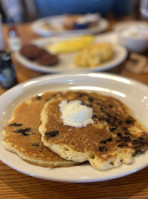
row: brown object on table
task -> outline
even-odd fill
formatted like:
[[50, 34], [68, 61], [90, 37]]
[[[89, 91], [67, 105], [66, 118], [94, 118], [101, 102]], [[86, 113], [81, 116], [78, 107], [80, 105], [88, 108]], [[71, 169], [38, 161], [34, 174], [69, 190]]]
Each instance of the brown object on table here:
[[53, 66], [57, 64], [58, 64], [59, 60], [58, 56], [56, 55], [51, 54], [47, 52], [43, 52], [36, 60], [38, 64], [48, 66]]
[[134, 53], [131, 53], [131, 55], [129, 57], [128, 61], [127, 61], [125, 66], [128, 71], [135, 73], [145, 73], [147, 69], [147, 73], [148, 71], [148, 58], [146, 56]]
[[[16, 171], [0, 161], [0, 199], [44, 199], [48, 198], [55, 199], [102, 199], [148, 199], [148, 167], [145, 168], [133, 174], [116, 179], [111, 180], [102, 182], [98, 182], [82, 184], [78, 183], [74, 184], [75, 183], [59, 182], [49, 181], [28, 176]], [[13, 53], [12, 54], [13, 62], [15, 66], [17, 77], [19, 83], [24, 82], [33, 78], [38, 77], [45, 74], [35, 71], [31, 70], [19, 63], [17, 61]], [[116, 74], [133, 79], [148, 85], [148, 74], [134, 73], [130, 71], [126, 70], [124, 62], [123, 64], [106, 72]], [[19, 24], [18, 29], [23, 43], [26, 43], [33, 39], [41, 38], [30, 29], [30, 24]], [[3, 33], [6, 44], [7, 44], [7, 30], [7, 26], [3, 25]], [[109, 23], [109, 29], [107, 30], [111, 30], [113, 26], [117, 23], [117, 21], [113, 21]], [[8, 90], [1, 88], [0, 86], [0, 94], [2, 94]], [[71, 175], [69, 172], [67, 175]]]

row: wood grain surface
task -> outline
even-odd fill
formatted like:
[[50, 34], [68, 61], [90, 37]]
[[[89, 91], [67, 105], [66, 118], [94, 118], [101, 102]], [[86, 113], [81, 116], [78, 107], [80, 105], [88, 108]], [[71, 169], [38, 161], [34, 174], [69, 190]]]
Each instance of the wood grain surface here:
[[[84, 198], [98, 199], [102, 198], [107, 199], [128, 199], [148, 199], [148, 167], [140, 171], [124, 177], [112, 180], [101, 182], [79, 184], [81, 183], [68, 183], [58, 182], [43, 180], [28, 176], [14, 170], [6, 165], [0, 161], [0, 199], [86, 199]], [[44, 74], [33, 71], [26, 68], [20, 64], [16, 61], [14, 56], [12, 53], [13, 60], [15, 67], [17, 75], [18, 83], [24, 82], [30, 79], [40, 76]], [[134, 79], [148, 85], [148, 74], [137, 74], [131, 73], [125, 69], [124, 64], [108, 72], [117, 74]], [[35, 38], [39, 38], [39, 36], [34, 34], [31, 29], [29, 24], [21, 24], [17, 26], [23, 43], [26, 43]], [[3, 33], [5, 41], [5, 48], [8, 49], [7, 42], [7, 26], [3, 24]], [[0, 95], [7, 91], [0, 86]]]

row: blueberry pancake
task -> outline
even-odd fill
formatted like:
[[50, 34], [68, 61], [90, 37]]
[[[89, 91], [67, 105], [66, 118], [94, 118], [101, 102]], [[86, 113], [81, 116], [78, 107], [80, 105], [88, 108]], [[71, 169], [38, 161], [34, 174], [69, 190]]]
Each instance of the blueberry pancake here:
[[133, 162], [135, 155], [145, 152], [148, 147], [148, 132], [144, 126], [133, 116], [129, 108], [119, 100], [112, 97], [93, 92], [89, 93], [80, 91], [68, 91], [60, 94], [46, 103], [41, 113], [41, 119], [42, 123], [39, 128], [42, 137], [41, 139], [45, 146], [48, 147], [63, 158], [77, 162], [89, 161], [94, 168], [101, 170], [106, 170], [111, 168], [118, 167], [123, 164], [129, 164]]
[[35, 96], [31, 98], [26, 100], [17, 106], [14, 111], [13, 116], [6, 126], [4, 127], [3, 132], [4, 137], [3, 142], [3, 147], [9, 151], [13, 152], [20, 156], [21, 158], [30, 163], [33, 164], [46, 167], [52, 167], [71, 166], [76, 164], [74, 162], [65, 160], [53, 152], [48, 148], [44, 146], [43, 145], [41, 141], [41, 136], [38, 130], [38, 128], [40, 124], [40, 113], [44, 105], [50, 98], [54, 97], [54, 93], [47, 93], [40, 96]]

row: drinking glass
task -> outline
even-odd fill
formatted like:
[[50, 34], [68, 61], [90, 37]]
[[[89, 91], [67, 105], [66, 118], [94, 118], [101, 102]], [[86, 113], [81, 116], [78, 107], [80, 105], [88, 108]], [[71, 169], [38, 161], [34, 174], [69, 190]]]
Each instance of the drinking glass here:
[[141, 0], [140, 3], [140, 9], [141, 19], [148, 19], [148, 0]]
[[2, 15], [0, 13], [0, 49], [1, 51], [4, 47], [4, 42], [2, 28]]

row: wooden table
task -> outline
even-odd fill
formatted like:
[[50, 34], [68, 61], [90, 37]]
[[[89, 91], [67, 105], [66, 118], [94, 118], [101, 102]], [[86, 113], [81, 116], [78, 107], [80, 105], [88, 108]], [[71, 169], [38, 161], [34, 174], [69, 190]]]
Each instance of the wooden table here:
[[[124, 199], [128, 198], [133, 199], [148, 199], [148, 167], [138, 172], [122, 178], [102, 182], [81, 184], [67, 183], [49, 181], [38, 179], [25, 175], [14, 170], [4, 164], [5, 163], [0, 162], [0, 199], [36, 199], [48, 199], [46, 198], [55, 199], [59, 199], [63, 198], [68, 199], [78, 199], [87, 198], [96, 199], [101, 198], [109, 199], [107, 198], [118, 199]], [[43, 75], [44, 74], [34, 71], [30, 70], [26, 68], [17, 62], [12, 54], [16, 70], [18, 82], [23, 82], [36, 77]], [[144, 83], [148, 85], [148, 74], [137, 74], [131, 73], [124, 69], [124, 63], [122, 65], [113, 70], [107, 71], [114, 73], [137, 80]], [[39, 36], [34, 34], [31, 30], [28, 24], [19, 24], [18, 28], [23, 44], [34, 38], [39, 38]], [[6, 49], [7, 47], [7, 28], [5, 25], [3, 28], [5, 43], [6, 41]], [[0, 95], [7, 91], [0, 87]]]

